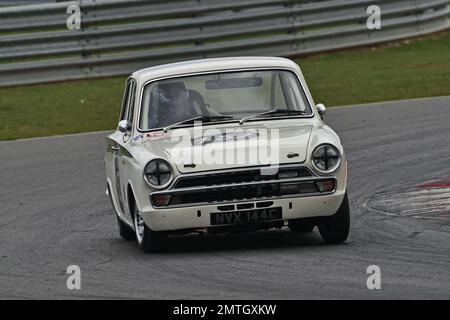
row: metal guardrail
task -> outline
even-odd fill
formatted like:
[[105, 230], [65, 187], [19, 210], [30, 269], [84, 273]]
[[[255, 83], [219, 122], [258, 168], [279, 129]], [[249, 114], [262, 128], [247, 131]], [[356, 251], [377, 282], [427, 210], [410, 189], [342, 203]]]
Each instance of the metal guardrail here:
[[10, 6], [27, 5], [31, 4], [48, 3], [57, 2], [57, 0], [0, 0], [0, 6]]
[[[85, 0], [0, 8], [0, 86], [26, 84], [127, 74], [139, 68], [182, 60], [222, 56], [251, 55], [295, 56], [356, 46], [367, 45], [436, 32], [450, 27], [448, 0], [256, 0], [97, 0]], [[72, 4], [80, 5], [82, 12], [82, 30], [70, 30], [66, 29], [67, 7]], [[368, 30], [366, 26], [368, 5], [380, 5], [382, 12], [382, 30]]]

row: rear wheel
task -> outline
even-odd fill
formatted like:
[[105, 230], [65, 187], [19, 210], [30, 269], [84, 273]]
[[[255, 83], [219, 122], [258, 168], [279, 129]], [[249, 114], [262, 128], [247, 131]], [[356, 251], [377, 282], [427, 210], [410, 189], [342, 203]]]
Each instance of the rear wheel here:
[[350, 226], [350, 208], [349, 203], [348, 196], [346, 193], [344, 199], [339, 209], [333, 216], [327, 217], [319, 224], [319, 230], [322, 237], [326, 244], [338, 244], [344, 242], [348, 238]]
[[150, 229], [145, 223], [136, 205], [133, 205], [133, 214], [135, 229], [135, 234], [137, 241], [139, 245], [146, 253], [161, 252], [165, 251], [167, 246], [167, 240], [168, 236], [167, 233], [161, 232], [156, 232]]

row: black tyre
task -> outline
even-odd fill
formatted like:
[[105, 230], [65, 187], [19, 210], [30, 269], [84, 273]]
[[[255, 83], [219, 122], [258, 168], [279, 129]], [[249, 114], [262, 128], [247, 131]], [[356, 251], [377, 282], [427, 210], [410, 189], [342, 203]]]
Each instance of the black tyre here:
[[350, 209], [348, 197], [346, 193], [342, 203], [338, 210], [333, 216], [327, 217], [319, 224], [319, 230], [322, 237], [326, 244], [338, 244], [343, 242], [347, 240], [349, 234], [350, 226]]
[[133, 205], [133, 216], [135, 227], [135, 236], [137, 240], [139, 246], [147, 253], [164, 252], [167, 247], [167, 241], [168, 237], [167, 233], [161, 232], [156, 232], [147, 227], [136, 205]]
[[315, 226], [314, 224], [308, 221], [306, 220], [308, 219], [293, 219], [295, 220], [290, 220], [288, 226], [291, 232], [298, 233], [307, 233], [312, 232]]
[[129, 241], [137, 239], [136, 238], [136, 236], [134, 230], [121, 220], [119, 219], [121, 218], [117, 217], [117, 220], [119, 231], [120, 236], [125, 240]]

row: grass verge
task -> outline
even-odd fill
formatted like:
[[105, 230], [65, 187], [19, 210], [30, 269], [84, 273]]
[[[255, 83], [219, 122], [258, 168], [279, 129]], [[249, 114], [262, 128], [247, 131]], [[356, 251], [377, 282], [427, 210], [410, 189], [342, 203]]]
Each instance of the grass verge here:
[[[316, 101], [331, 106], [446, 95], [450, 95], [450, 31], [424, 38], [399, 42], [371, 48], [357, 49], [331, 53], [298, 59]], [[98, 79], [8, 88], [0, 88], [0, 118], [2, 122], [0, 129], [0, 140], [4, 140], [113, 129], [116, 126], [121, 100], [125, 77], [113, 77], [115, 78]]]

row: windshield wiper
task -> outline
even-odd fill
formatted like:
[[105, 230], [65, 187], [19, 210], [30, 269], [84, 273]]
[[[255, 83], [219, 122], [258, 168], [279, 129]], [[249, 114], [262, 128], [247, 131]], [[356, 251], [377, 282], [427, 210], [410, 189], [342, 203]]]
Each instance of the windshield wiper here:
[[180, 125], [187, 124], [197, 121], [206, 122], [210, 122], [220, 120], [234, 119], [233, 118], [232, 116], [210, 116], [202, 115], [189, 119], [188, 119], [175, 123], [163, 128], [163, 130], [165, 133], [169, 130]]
[[241, 119], [240, 122], [241, 125], [248, 120], [261, 117], [280, 115], [286, 116], [293, 115], [293, 116], [298, 115], [304, 115], [305, 113], [304, 111], [300, 110], [277, 109], [276, 109], [270, 111], [255, 115], [246, 117]]

